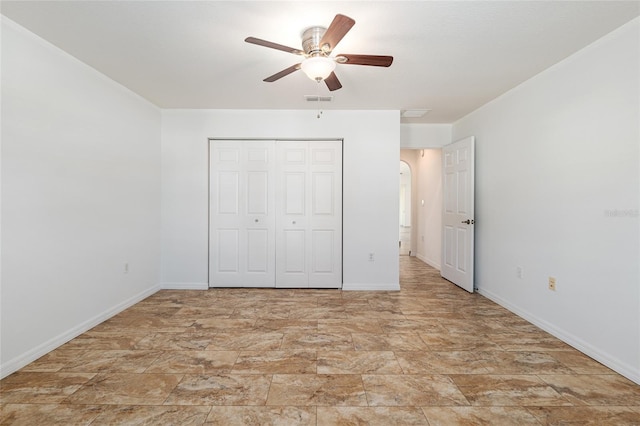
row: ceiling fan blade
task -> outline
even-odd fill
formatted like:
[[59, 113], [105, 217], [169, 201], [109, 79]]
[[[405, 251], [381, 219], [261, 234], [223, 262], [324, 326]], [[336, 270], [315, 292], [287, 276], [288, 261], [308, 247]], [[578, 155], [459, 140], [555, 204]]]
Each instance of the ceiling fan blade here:
[[273, 82], [300, 69], [301, 65], [302, 64], [298, 63], [279, 72], [271, 76], [264, 79], [263, 81], [268, 82]]
[[[355, 24], [355, 20], [344, 15], [337, 14], [334, 19], [324, 34], [319, 45], [321, 49], [326, 52], [331, 52], [340, 41], [353, 26]], [[323, 48], [326, 44], [329, 48]]]
[[[373, 66], [388, 67], [392, 64], [393, 60], [393, 56], [366, 55], [352, 54], [341, 54], [336, 57], [337, 62], [341, 64], [362, 65]], [[341, 58], [345, 58], [347, 60], [341, 60]]]
[[343, 87], [342, 86], [335, 73], [333, 72], [324, 80], [327, 86], [330, 91], [334, 91], [339, 89]]
[[299, 55], [304, 55], [304, 52], [298, 49], [293, 48], [272, 42], [260, 39], [253, 37], [246, 37], [245, 42], [258, 45], [291, 53]]

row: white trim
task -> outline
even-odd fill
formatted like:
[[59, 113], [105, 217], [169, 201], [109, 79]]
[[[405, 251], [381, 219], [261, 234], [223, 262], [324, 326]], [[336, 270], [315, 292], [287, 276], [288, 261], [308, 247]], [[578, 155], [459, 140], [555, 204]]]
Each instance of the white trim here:
[[379, 283], [375, 284], [359, 283], [353, 283], [351, 284], [347, 283], [343, 283], [342, 290], [345, 291], [399, 291], [400, 289], [399, 283]]
[[164, 282], [160, 284], [161, 289], [166, 290], [206, 290], [210, 287], [208, 283], [191, 283], [169, 282]]
[[640, 372], [637, 367], [623, 363], [613, 357], [609, 354], [598, 349], [581, 339], [532, 314], [527, 311], [521, 309], [489, 291], [478, 288], [477, 292], [503, 307], [535, 325], [571, 346], [588, 356], [599, 362], [632, 381], [640, 385]]
[[439, 271], [440, 269], [440, 264], [432, 260], [428, 259], [422, 255], [420, 254], [416, 254], [416, 257], [420, 260]]
[[0, 380], [39, 358], [64, 344], [117, 314], [143, 300], [160, 290], [159, 284], [154, 286], [126, 300], [82, 323], [20, 355], [0, 365]]

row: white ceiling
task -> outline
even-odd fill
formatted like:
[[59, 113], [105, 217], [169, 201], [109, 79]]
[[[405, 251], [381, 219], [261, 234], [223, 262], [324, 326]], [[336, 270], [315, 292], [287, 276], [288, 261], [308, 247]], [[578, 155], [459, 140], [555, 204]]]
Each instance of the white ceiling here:
[[324, 84], [318, 85], [299, 71], [273, 83], [264, 83], [262, 79], [300, 61], [299, 56], [243, 42], [248, 35], [299, 48], [301, 31], [309, 26], [328, 25], [338, 12], [351, 17], [357, 22], [333, 52], [391, 55], [396, 59], [390, 68], [338, 65], [336, 72], [344, 87], [332, 93], [334, 101], [323, 109], [432, 109], [421, 119], [406, 119], [402, 122], [451, 123], [639, 15], [640, 1], [293, 1], [1, 1], [1, 13], [162, 108], [267, 109], [312, 109], [318, 107], [304, 100], [304, 95], [329, 94]]

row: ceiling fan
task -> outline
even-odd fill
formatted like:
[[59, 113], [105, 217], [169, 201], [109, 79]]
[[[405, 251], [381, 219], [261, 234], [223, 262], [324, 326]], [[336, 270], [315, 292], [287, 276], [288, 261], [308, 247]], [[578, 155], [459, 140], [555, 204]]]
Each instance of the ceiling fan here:
[[246, 42], [299, 55], [305, 58], [302, 62], [294, 65], [264, 79], [265, 82], [273, 82], [300, 69], [310, 78], [318, 82], [324, 81], [330, 91], [339, 90], [342, 86], [334, 71], [337, 64], [358, 65], [389, 67], [393, 61], [393, 56], [388, 56], [353, 54], [341, 54], [334, 56], [330, 55], [335, 47], [355, 24], [355, 20], [344, 15], [337, 14], [328, 28], [317, 26], [306, 29], [302, 34], [302, 50], [290, 47], [253, 37], [245, 38]]

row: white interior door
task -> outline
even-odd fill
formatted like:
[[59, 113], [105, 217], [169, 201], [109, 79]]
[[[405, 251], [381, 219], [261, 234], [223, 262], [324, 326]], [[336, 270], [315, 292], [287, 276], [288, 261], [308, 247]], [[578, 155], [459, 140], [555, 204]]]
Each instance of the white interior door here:
[[342, 284], [342, 147], [340, 141], [278, 141], [276, 146], [278, 185], [276, 191], [277, 204], [276, 209], [276, 287], [317, 288], [340, 288]]
[[474, 148], [474, 137], [472, 136], [443, 147], [443, 206], [442, 257], [441, 276], [470, 292], [474, 292]]
[[211, 140], [210, 145], [210, 225], [209, 248], [209, 287], [275, 287], [275, 229], [274, 196], [275, 141], [229, 141]]

